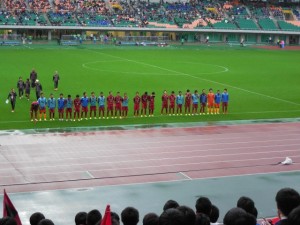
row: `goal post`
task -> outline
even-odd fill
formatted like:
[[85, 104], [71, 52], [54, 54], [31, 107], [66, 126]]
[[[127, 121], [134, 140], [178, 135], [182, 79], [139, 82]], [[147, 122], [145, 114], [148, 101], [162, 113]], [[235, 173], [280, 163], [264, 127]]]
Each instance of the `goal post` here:
[[60, 41], [60, 45], [79, 45], [81, 41], [81, 37], [76, 35], [62, 35]]
[[167, 46], [170, 40], [168, 36], [123, 36], [121, 37], [117, 37], [117, 45], [124, 45], [141, 46]]

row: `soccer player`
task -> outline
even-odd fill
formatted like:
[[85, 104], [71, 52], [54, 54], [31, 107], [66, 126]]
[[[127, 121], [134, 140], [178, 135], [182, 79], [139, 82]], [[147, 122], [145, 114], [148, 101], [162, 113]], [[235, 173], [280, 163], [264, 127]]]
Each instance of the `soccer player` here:
[[37, 73], [36, 73], [35, 69], [32, 69], [31, 73], [30, 73], [31, 87], [34, 88], [35, 88], [36, 84], [37, 77]]
[[58, 83], [60, 79], [58, 72], [59, 71], [55, 71], [54, 75], [53, 75], [54, 89], [56, 92], [58, 89]]
[[215, 114], [219, 114], [220, 105], [221, 99], [221, 97], [220, 90], [217, 90], [217, 94], [216, 92], [214, 101], [215, 102], [214, 106]]
[[50, 121], [55, 120], [55, 115], [56, 101], [52, 93], [50, 95], [50, 99], [49, 97], [48, 101], [49, 115]]
[[129, 99], [126, 92], [125, 94], [124, 92], [124, 97], [122, 99], [122, 117], [125, 118], [127, 117], [128, 113], [128, 107]]
[[112, 118], [114, 118], [113, 110], [114, 102], [114, 96], [113, 96], [111, 91], [109, 91], [109, 94], [107, 98], [106, 97], [107, 103], [107, 120], [109, 117], [109, 113], [110, 113]]
[[98, 102], [99, 112], [98, 117], [99, 115], [99, 119], [104, 118], [105, 108], [105, 95], [104, 97], [103, 92], [100, 92], [100, 94], [97, 100]]
[[92, 119], [92, 112], [94, 112], [94, 119], [96, 119], [96, 113], [97, 99], [94, 92], [91, 92], [91, 97], [89, 98], [90, 106], [90, 119]]
[[66, 100], [66, 120], [67, 122], [69, 117], [71, 121], [72, 119], [72, 112], [73, 102], [70, 94], [69, 94]]
[[64, 110], [66, 101], [65, 100], [62, 93], [61, 92], [60, 96], [57, 101], [58, 108], [59, 120], [59, 121], [63, 121], [64, 119]]
[[199, 95], [197, 89], [196, 91], [195, 89], [194, 94], [192, 94], [192, 100], [193, 104], [192, 111], [192, 115], [197, 115], [198, 106], [199, 102]]
[[31, 121], [35, 121], [33, 120], [37, 121], [37, 113], [39, 106], [39, 105], [38, 101], [35, 101], [31, 103], [30, 109]]
[[166, 90], [164, 90], [162, 97], [161, 96], [162, 102], [161, 115], [165, 114], [163, 112], [165, 109], [165, 113], [168, 114], [168, 101], [169, 97]]
[[30, 97], [30, 87], [31, 89], [30, 81], [28, 78], [25, 83], [25, 95], [28, 101], [29, 101]]
[[86, 120], [88, 119], [87, 117], [88, 109], [89, 99], [86, 95], [86, 91], [85, 93], [84, 91], [83, 96], [80, 101], [81, 101], [81, 108], [82, 106], [81, 113], [81, 121], [83, 118], [83, 113], [84, 115]]
[[41, 93], [41, 95], [39, 99], [38, 98], [39, 108], [39, 112], [40, 114], [39, 117], [40, 122], [42, 118], [42, 114], [44, 117], [45, 122], [46, 120], [46, 112], [47, 100], [43, 93]]
[[43, 89], [41, 84], [38, 79], [37, 81], [36, 79], [35, 83], [36, 93], [36, 97], [38, 100]]
[[179, 112], [181, 116], [182, 114], [182, 106], [184, 102], [184, 98], [182, 94], [182, 91], [179, 91], [179, 93], [176, 97], [176, 103], [177, 107], [176, 112], [178, 116], [179, 114]]
[[24, 80], [23, 82], [22, 77], [19, 77], [19, 79], [17, 83], [18, 93], [19, 91], [19, 97], [20, 99], [23, 98], [24, 91], [25, 85]]
[[115, 109], [115, 118], [117, 118], [117, 114], [119, 113], [119, 118], [121, 119], [122, 102], [122, 97], [120, 96], [120, 92], [117, 92], [116, 96], [114, 97]]
[[75, 97], [73, 104], [74, 102], [74, 122], [76, 119], [76, 114], [77, 116], [78, 121], [80, 121], [80, 115], [81, 99], [80, 100], [79, 95], [76, 95], [76, 99]]
[[189, 89], [187, 89], [187, 91], [185, 95], [185, 115], [190, 115], [191, 107], [191, 94]]
[[228, 110], [229, 95], [226, 88], [225, 88], [222, 94], [221, 98], [222, 104], [222, 108], [223, 114], [227, 114]]
[[151, 95], [148, 96], [149, 106], [149, 117], [154, 116], [154, 112], [155, 100], [155, 92], [152, 92]]
[[16, 101], [17, 95], [14, 89], [12, 88], [8, 95], [7, 100], [9, 100], [11, 104], [12, 110], [11, 112], [14, 112]]
[[200, 106], [201, 104], [200, 109], [200, 115], [205, 114], [205, 108], [207, 104], [207, 96], [205, 92], [205, 88], [204, 90], [203, 88], [202, 93], [200, 96]]
[[144, 117], [148, 116], [146, 115], [148, 99], [148, 93], [146, 92], [141, 96], [142, 108], [141, 113], [141, 117], [146, 116]]
[[213, 91], [211, 87], [209, 90], [209, 93], [207, 95], [207, 108], [208, 106], [207, 111], [208, 109], [207, 114], [213, 114], [214, 110], [214, 105], [215, 93], [214, 95]]
[[176, 96], [174, 91], [172, 91], [170, 96], [169, 97], [169, 103], [170, 101], [169, 108], [169, 115], [173, 115], [171, 114], [175, 115], [175, 104]]
[[139, 116], [139, 112], [140, 108], [141, 97], [139, 96], [139, 92], [136, 92], [136, 94], [134, 98], [133, 97], [134, 107], [134, 116]]

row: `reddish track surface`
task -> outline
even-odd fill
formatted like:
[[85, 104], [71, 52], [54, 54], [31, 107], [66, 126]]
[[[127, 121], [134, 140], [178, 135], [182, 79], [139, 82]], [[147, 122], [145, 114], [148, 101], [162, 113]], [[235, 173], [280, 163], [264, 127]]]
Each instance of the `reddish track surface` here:
[[[279, 123], [277, 124], [262, 124], [223, 126], [214, 126], [183, 128], [172, 128], [93, 132], [58, 134], [16, 135], [0, 136], [0, 186], [11, 192], [19, 192], [88, 187], [94, 186], [152, 182], [216, 177], [300, 170], [300, 123]], [[275, 165], [287, 156], [291, 157], [295, 163], [289, 166]]]

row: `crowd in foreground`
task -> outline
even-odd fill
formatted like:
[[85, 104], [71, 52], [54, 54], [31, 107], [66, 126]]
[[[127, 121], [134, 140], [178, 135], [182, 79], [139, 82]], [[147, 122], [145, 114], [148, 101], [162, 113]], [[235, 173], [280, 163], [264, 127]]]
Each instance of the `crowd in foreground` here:
[[[133, 207], [126, 207], [121, 213], [121, 219], [118, 214], [107, 209], [104, 216], [105, 219], [102, 220], [102, 215], [99, 210], [95, 209], [88, 212], [78, 212], [75, 217], [75, 225], [138, 225], [136, 224], [150, 225], [218, 225], [219, 211], [218, 207], [212, 204], [209, 198], [205, 197], [199, 197], [195, 204], [195, 212], [192, 208], [183, 205], [179, 205], [176, 201], [172, 200], [167, 201], [163, 207], [163, 212], [159, 215], [153, 213], [149, 213], [144, 216], [142, 222], [140, 222], [139, 211]], [[271, 220], [263, 219], [259, 224], [270, 225], [300, 225], [300, 196], [298, 192], [291, 188], [283, 188], [277, 192], [275, 199], [278, 214], [278, 218]], [[254, 225], [258, 224], [257, 218], [258, 212], [252, 199], [248, 197], [243, 196], [238, 199], [236, 206], [228, 211], [223, 218], [223, 225]], [[36, 212], [31, 215], [30, 220], [30, 225], [54, 225], [55, 221], [48, 219], [40, 212]], [[16, 221], [12, 218], [6, 217], [1, 219], [0, 220], [0, 225], [17, 225]], [[107, 215], [109, 212], [111, 218], [107, 223]]]

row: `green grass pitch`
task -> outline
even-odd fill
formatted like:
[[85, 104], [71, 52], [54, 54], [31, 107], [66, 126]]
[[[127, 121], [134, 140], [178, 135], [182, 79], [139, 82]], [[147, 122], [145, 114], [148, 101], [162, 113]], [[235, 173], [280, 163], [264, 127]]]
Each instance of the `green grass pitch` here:
[[[122, 125], [135, 124], [154, 124], [237, 120], [283, 118], [295, 118], [300, 116], [300, 79], [299, 66], [300, 52], [280, 50], [275, 51], [256, 49], [250, 47], [210, 46], [171, 46], [162, 48], [154, 47], [81, 46], [77, 47], [44, 46], [34, 45], [27, 47], [1, 47], [0, 60], [1, 64], [0, 129], [20, 129], [45, 128]], [[76, 122], [67, 122], [51, 121], [34, 123], [30, 122], [29, 113], [30, 103], [25, 99], [17, 99], [16, 110], [12, 114], [10, 106], [4, 103], [12, 86], [16, 89], [18, 77], [28, 78], [33, 67], [38, 73], [38, 78], [42, 84], [46, 98], [53, 92], [56, 98], [62, 93], [74, 97], [77, 93], [81, 96], [84, 91], [88, 92], [95, 91], [97, 96], [101, 90], [107, 95], [108, 91], [127, 93], [131, 99], [129, 107], [129, 118], [125, 119], [92, 120]], [[161, 95], [164, 90], [177, 92], [181, 89], [185, 93], [186, 89], [202, 91], [200, 90], [212, 88], [215, 90], [227, 88], [230, 95], [229, 115], [181, 116], [160, 116]], [[143, 92], [156, 92], [155, 117], [151, 118], [133, 118], [133, 104], [132, 99], [136, 91]], [[55, 70], [58, 70], [61, 78], [58, 92], [53, 90], [52, 76]], [[31, 100], [35, 100], [35, 93], [32, 89]]]

